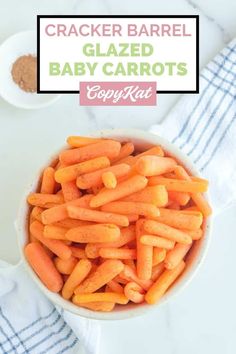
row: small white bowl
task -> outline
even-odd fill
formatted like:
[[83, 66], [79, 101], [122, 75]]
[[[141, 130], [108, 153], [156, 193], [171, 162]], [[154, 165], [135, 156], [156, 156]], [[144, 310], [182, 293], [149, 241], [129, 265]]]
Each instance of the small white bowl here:
[[[18, 236], [18, 242], [22, 259], [28, 272], [44, 294], [54, 303], [71, 312], [80, 316], [92, 319], [103, 320], [117, 320], [131, 318], [151, 311], [169, 301], [178, 293], [187, 286], [199, 269], [200, 265], [205, 257], [209, 245], [211, 224], [211, 218], [208, 218], [205, 223], [205, 230], [203, 238], [199, 241], [195, 241], [188, 257], [187, 265], [184, 272], [176, 282], [167, 292], [156, 305], [140, 304], [142, 305], [129, 304], [125, 306], [116, 306], [115, 310], [109, 313], [92, 311], [75, 305], [71, 302], [63, 299], [60, 295], [49, 291], [43, 284], [32, 269], [26, 259], [24, 253], [24, 248], [28, 241], [28, 230], [27, 226], [28, 222], [29, 207], [26, 200], [29, 193], [36, 190], [42, 171], [38, 171], [33, 179], [32, 183], [26, 190], [23, 197], [22, 203], [20, 207], [18, 217], [15, 223], [16, 229]], [[96, 132], [90, 136], [105, 138], [112, 138], [121, 141], [132, 141], [137, 149], [141, 151], [155, 145], [160, 145], [171, 155], [179, 160], [194, 176], [200, 176], [194, 165], [187, 156], [182, 153], [178, 148], [165, 139], [151, 133], [130, 129], [115, 129], [113, 130], [105, 130]], [[44, 167], [49, 165], [55, 158], [54, 154], [49, 161], [45, 161]]]
[[37, 43], [35, 31], [23, 31], [25, 32], [20, 32], [10, 37], [1, 44], [0, 49], [0, 56], [1, 60], [0, 69], [0, 93], [1, 97], [11, 104], [17, 107], [28, 109], [36, 109], [48, 106], [57, 100], [61, 95], [49, 94], [41, 94], [26, 92], [19, 88], [19, 87], [13, 80], [11, 73], [12, 66], [15, 61], [21, 56], [31, 54], [36, 56], [36, 43]]

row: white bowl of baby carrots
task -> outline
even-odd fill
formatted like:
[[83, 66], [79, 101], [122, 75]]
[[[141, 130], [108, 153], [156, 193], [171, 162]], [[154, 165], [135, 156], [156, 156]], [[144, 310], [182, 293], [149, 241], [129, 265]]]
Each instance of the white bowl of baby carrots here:
[[21, 255], [27, 270], [41, 290], [52, 302], [73, 313], [87, 318], [116, 320], [129, 318], [143, 314], [167, 302], [186, 286], [196, 273], [206, 254], [210, 238], [211, 210], [207, 198], [208, 181], [200, 177], [193, 163], [175, 146], [159, 136], [144, 131], [115, 129], [97, 132], [88, 137], [71, 137], [67, 139], [68, 147], [58, 153], [45, 164], [43, 171], [37, 173], [32, 183], [25, 193], [16, 224]]

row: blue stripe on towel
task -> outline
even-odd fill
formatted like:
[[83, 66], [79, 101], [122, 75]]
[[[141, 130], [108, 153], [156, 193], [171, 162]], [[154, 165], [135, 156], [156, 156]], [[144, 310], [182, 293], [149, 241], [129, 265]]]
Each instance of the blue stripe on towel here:
[[[17, 354], [16, 348], [15, 347], [11, 341], [8, 337], [8, 336], [5, 332], [1, 326], [0, 325], [0, 330], [3, 335], [6, 339], [5, 345], [6, 344], [10, 343], [9, 344], [16, 354]], [[2, 353], [5, 354], [7, 353], [6, 349], [3, 346], [3, 344], [1, 344], [2, 349], [3, 349]]]
[[48, 351], [54, 348], [59, 344], [69, 339], [73, 333], [72, 329], [70, 327], [69, 330], [67, 334], [62, 338], [54, 343], [49, 347], [46, 350], [42, 351], [39, 353], [37, 354], [47, 354], [50, 352]]
[[233, 94], [229, 92], [221, 86], [219, 85], [217, 85], [211, 82], [209, 78], [208, 78], [202, 74], [201, 73], [201, 78], [202, 78], [208, 82], [209, 84], [210, 82], [212, 86], [225, 93], [226, 92], [230, 97], [234, 97], [234, 96]]

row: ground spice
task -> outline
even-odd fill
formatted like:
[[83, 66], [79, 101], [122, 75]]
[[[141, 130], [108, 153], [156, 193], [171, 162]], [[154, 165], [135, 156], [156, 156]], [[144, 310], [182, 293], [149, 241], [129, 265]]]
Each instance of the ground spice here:
[[37, 60], [35, 56], [31, 55], [26, 55], [19, 57], [13, 64], [11, 73], [14, 81], [21, 89], [27, 92], [36, 92], [37, 88]]

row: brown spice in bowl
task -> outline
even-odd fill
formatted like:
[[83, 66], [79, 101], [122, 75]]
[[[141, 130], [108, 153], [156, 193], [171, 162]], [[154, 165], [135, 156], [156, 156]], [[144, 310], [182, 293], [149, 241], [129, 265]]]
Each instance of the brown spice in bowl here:
[[37, 60], [35, 56], [31, 55], [26, 55], [19, 57], [14, 63], [11, 72], [14, 81], [20, 88], [26, 92], [36, 92], [37, 88]]

